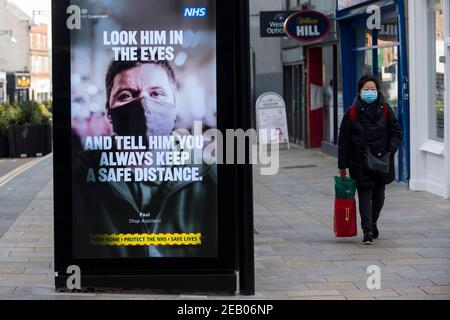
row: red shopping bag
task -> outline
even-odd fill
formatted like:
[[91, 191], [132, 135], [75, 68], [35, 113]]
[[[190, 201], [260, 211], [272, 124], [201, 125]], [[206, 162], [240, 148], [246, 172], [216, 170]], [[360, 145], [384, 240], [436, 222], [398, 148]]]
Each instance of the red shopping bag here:
[[357, 236], [357, 230], [356, 207], [356, 203], [355, 199], [348, 199], [350, 200], [342, 199], [335, 199], [334, 226], [334, 230], [336, 237], [353, 237]]

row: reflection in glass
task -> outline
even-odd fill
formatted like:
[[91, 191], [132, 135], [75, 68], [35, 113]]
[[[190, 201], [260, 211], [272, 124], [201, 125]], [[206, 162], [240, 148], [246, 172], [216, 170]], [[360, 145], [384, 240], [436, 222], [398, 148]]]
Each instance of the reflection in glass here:
[[383, 21], [381, 25], [381, 29], [378, 34], [378, 46], [395, 45], [397, 44], [398, 40], [398, 35], [397, 20], [385, 20], [387, 21]]
[[368, 48], [374, 46], [373, 41], [372, 30], [370, 30], [365, 27], [359, 27], [355, 29], [356, 41], [356, 48]]
[[372, 74], [373, 62], [373, 50], [366, 50], [364, 51], [359, 51], [355, 52], [356, 62], [356, 70], [357, 78], [355, 79], [359, 80], [363, 75], [370, 75]]
[[398, 47], [390, 47], [388, 48], [382, 48], [378, 50], [378, 62], [379, 72], [378, 72], [381, 90], [386, 99], [386, 102], [389, 103], [396, 113], [398, 108]]

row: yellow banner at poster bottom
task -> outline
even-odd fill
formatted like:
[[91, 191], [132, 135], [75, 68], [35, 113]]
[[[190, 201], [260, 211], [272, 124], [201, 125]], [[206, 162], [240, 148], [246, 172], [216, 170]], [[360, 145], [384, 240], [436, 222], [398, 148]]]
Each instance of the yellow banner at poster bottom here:
[[90, 236], [90, 241], [91, 245], [100, 246], [197, 246], [201, 245], [201, 233], [175, 233], [173, 234], [99, 234]]

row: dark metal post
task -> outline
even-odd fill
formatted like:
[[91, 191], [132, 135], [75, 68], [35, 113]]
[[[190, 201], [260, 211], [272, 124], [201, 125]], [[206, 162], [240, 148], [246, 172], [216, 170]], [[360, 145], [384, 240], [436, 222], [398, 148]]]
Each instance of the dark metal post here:
[[406, 18], [405, 5], [403, 0], [397, 1], [398, 23], [398, 39], [400, 44], [399, 47], [399, 75], [398, 79], [399, 85], [399, 100], [400, 119], [403, 129], [403, 142], [404, 150], [401, 146], [399, 150], [399, 180], [406, 183], [410, 178], [410, 130], [410, 114], [409, 91], [408, 53], [407, 50], [407, 41]]
[[339, 109], [338, 103], [339, 105], [338, 98], [338, 87], [339, 83], [338, 74], [338, 64], [340, 63], [338, 53], [338, 45], [336, 44], [334, 45], [333, 46], [333, 120], [334, 126], [333, 141], [334, 145], [338, 145], [338, 133], [339, 135], [338, 128], [339, 125], [338, 120], [338, 107]]
[[[252, 164], [239, 165], [238, 171], [242, 177], [242, 185], [237, 187], [238, 206], [242, 211], [238, 212], [239, 230], [239, 272], [240, 294], [245, 295], [255, 295], [254, 248], [254, 232], [253, 209], [253, 187]], [[237, 15], [235, 34], [237, 63], [235, 67], [237, 76], [236, 81], [237, 101], [236, 102], [237, 113], [236, 126], [245, 130], [251, 128], [252, 119], [251, 118], [251, 100], [250, 61], [249, 0], [235, 0], [234, 3]]]

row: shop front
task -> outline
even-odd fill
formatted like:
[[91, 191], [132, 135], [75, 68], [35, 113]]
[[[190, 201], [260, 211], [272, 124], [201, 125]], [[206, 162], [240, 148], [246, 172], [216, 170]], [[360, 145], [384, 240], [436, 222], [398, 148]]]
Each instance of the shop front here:
[[9, 103], [21, 103], [26, 102], [30, 100], [30, 95], [31, 77], [29, 73], [7, 73], [7, 93], [9, 97]]
[[32, 85], [31, 89], [32, 95], [33, 100], [39, 102], [43, 102], [51, 100], [51, 85], [50, 80], [49, 78], [33, 77], [32, 80]]
[[450, 110], [449, 81], [448, 75], [450, 47], [450, 0], [415, 0], [409, 2], [409, 14], [410, 18], [409, 29], [410, 52], [411, 66], [410, 72], [411, 76], [411, 129], [411, 177], [410, 186], [412, 190], [429, 192], [450, 199], [450, 126], [448, 120]]
[[6, 73], [4, 72], [0, 72], [0, 103], [5, 102], [6, 102], [6, 88], [7, 84], [6, 79]]
[[[298, 11], [314, 10], [317, 17], [308, 17], [303, 20], [313, 23], [314, 19], [318, 22], [326, 20], [329, 26], [326, 35], [317, 40], [307, 41], [299, 41], [291, 38], [283, 40], [284, 87], [288, 118], [289, 129], [292, 143], [301, 144], [308, 148], [321, 148], [326, 153], [337, 156], [338, 127], [343, 116], [342, 89], [340, 77], [340, 60], [338, 46], [337, 30], [334, 16], [335, 6], [333, 2], [313, 1], [311, 5], [305, 7]], [[315, 30], [313, 24], [310, 30]]]
[[[405, 1], [401, 0], [363, 1], [350, 1], [338, 0], [338, 6], [336, 16], [339, 26], [339, 37], [341, 45], [343, 89], [343, 97], [344, 109], [346, 110], [352, 105], [357, 94], [357, 82], [363, 75], [370, 74], [378, 78], [381, 85], [381, 89], [387, 100], [397, 114], [404, 132], [404, 140], [397, 156], [398, 180], [407, 182], [410, 177], [410, 145], [409, 122], [409, 83], [407, 53]], [[369, 29], [367, 21], [373, 12], [367, 9], [373, 5], [380, 7], [381, 19], [381, 29]]]
[[283, 68], [284, 90], [284, 97], [286, 104], [286, 109], [288, 124], [289, 139], [291, 143], [299, 145], [305, 142], [305, 131], [304, 129], [306, 124], [305, 113], [304, 85], [305, 81], [304, 72], [305, 68], [303, 50], [302, 48], [297, 46], [293, 48], [283, 50]]

